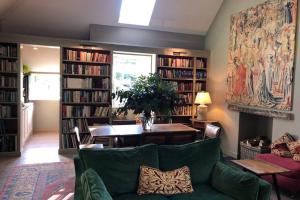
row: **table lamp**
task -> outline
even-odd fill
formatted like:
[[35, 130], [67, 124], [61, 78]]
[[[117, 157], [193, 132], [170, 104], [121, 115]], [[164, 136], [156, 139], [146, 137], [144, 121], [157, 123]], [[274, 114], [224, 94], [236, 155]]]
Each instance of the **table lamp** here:
[[210, 104], [212, 103], [211, 100], [209, 93], [204, 91], [202, 91], [197, 93], [195, 101], [195, 104], [199, 104], [199, 106], [197, 108], [197, 120], [207, 120], [207, 105], [205, 104]]

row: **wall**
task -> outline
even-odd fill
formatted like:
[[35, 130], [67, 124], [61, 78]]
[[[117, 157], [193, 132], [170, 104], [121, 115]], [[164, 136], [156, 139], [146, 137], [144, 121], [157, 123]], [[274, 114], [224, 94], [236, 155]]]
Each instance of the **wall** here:
[[[237, 156], [238, 140], [239, 113], [227, 109], [227, 105], [225, 101], [226, 83], [227, 61], [227, 54], [229, 35], [230, 19], [230, 15], [258, 4], [264, 2], [264, 0], [253, 0], [249, 1], [231, 0], [224, 0], [223, 3], [208, 32], [205, 41], [205, 48], [210, 51], [210, 68], [208, 72], [209, 75], [208, 80], [208, 89], [212, 94], [213, 105], [210, 106], [209, 117], [220, 121], [224, 127], [225, 133], [222, 137], [222, 147], [225, 153], [233, 156]], [[296, 103], [300, 102], [300, 69], [296, 67], [295, 71], [294, 96], [294, 105], [293, 112], [295, 115], [295, 119], [291, 121], [276, 119], [273, 120], [273, 135], [272, 139], [274, 140], [285, 132], [289, 132], [299, 137], [300, 135], [300, 106]], [[300, 57], [300, 52], [297, 52], [295, 66], [299, 65]], [[297, 32], [298, 34], [300, 25], [299, 14], [298, 17]], [[300, 44], [298, 40], [296, 49], [300, 49], [299, 46]], [[298, 11], [299, 13], [300, 6], [298, 6]]]
[[161, 31], [150, 30], [119, 27], [99, 25], [90, 25], [90, 40], [94, 41], [114, 44], [118, 44], [134, 46], [135, 45], [144, 47], [165, 48], [169, 47], [174, 48], [183, 48], [190, 49], [203, 50], [204, 46], [204, 36], [198, 35], [187, 34], [167, 32]]
[[[28, 65], [31, 69], [32, 72], [55, 72], [59, 73], [60, 69], [60, 48], [51, 48], [43, 46], [37, 46], [38, 50], [33, 50], [33, 45], [23, 45], [23, 49], [21, 51], [21, 62]], [[33, 124], [33, 129], [34, 133], [44, 131], [52, 131], [59, 132], [59, 101], [44, 101], [38, 100], [40, 101], [33, 101], [34, 105]]]

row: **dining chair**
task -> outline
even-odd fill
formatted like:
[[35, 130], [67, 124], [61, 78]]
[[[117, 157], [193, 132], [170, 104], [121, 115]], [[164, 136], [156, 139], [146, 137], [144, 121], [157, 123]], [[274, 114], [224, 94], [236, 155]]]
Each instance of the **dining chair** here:
[[82, 144], [81, 142], [80, 133], [78, 127], [75, 127], [74, 130], [75, 134], [76, 132], [77, 143], [76, 141], [77, 149], [88, 149], [86, 148], [93, 149], [103, 149], [103, 144]]

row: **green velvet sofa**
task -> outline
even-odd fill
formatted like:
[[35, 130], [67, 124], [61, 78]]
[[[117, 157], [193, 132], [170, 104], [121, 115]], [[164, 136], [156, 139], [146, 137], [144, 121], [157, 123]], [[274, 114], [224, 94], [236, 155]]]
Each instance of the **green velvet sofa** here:
[[[159, 145], [151, 144], [133, 148], [107, 149], [100, 150], [86, 149], [80, 150], [78, 155], [74, 159], [76, 175], [76, 181], [74, 198], [78, 200], [142, 200], [231, 200], [235, 199], [242, 200], [270, 200], [271, 185], [255, 176], [230, 166], [224, 164], [220, 160], [220, 143], [219, 139], [210, 139], [208, 140], [182, 145]], [[186, 165], [190, 170], [194, 192], [187, 194], [180, 194], [168, 196], [162, 195], [139, 195], [136, 193], [138, 185], [139, 169], [141, 165], [157, 168], [163, 171], [176, 169]]]

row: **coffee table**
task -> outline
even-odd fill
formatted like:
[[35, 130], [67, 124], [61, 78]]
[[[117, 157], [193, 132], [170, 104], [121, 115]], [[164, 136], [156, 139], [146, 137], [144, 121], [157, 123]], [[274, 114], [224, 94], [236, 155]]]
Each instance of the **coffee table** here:
[[243, 168], [243, 169], [251, 172], [255, 174], [260, 177], [260, 176], [267, 175], [271, 175], [273, 180], [274, 187], [276, 192], [277, 198], [279, 200], [281, 199], [280, 194], [279, 187], [278, 187], [276, 175], [282, 173], [288, 172], [291, 171], [287, 169], [271, 163], [260, 160], [244, 159], [246, 160], [232, 160], [232, 162]]

